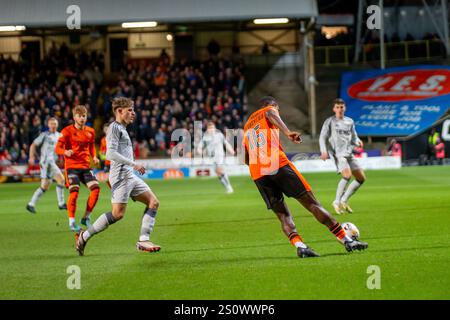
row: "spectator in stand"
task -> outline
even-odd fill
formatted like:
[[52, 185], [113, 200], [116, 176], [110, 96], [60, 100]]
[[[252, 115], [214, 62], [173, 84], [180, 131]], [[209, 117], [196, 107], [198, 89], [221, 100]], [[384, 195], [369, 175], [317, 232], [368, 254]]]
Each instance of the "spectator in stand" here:
[[9, 148], [9, 153], [11, 157], [11, 161], [14, 163], [18, 163], [20, 159], [21, 155], [21, 149], [19, 145], [19, 143], [20, 142], [12, 140], [14, 141], [13, 146]]
[[221, 50], [220, 44], [214, 39], [211, 39], [207, 46], [207, 49], [209, 54], [211, 58], [216, 58], [219, 54]]
[[[172, 131], [181, 128], [188, 130], [193, 137], [194, 121], [205, 123], [211, 118], [219, 130], [241, 127], [246, 111], [244, 66], [242, 60], [233, 60], [216, 58], [205, 61], [179, 61], [171, 64], [169, 56], [164, 51], [156, 61], [150, 63], [134, 62], [127, 62], [120, 71], [118, 81], [114, 84], [104, 84], [103, 74], [104, 66], [104, 57], [101, 53], [74, 52], [64, 43], [58, 47], [56, 43], [52, 43], [51, 47], [40, 63], [35, 65], [13, 60], [0, 55], [0, 145], [14, 162], [26, 163], [29, 146], [39, 133], [46, 130], [45, 125], [50, 117], [56, 117], [63, 128], [71, 123], [70, 109], [77, 104], [83, 104], [89, 107], [88, 116], [88, 123], [93, 124], [98, 115], [104, 115], [107, 123], [111, 120], [111, 100], [117, 96], [131, 97], [135, 102], [136, 123], [129, 127], [131, 139], [141, 147], [148, 146], [149, 156], [170, 154], [170, 149], [174, 147], [170, 140]], [[212, 54], [218, 54], [221, 50], [212, 42]], [[97, 111], [97, 104], [100, 100], [103, 107]], [[10, 149], [13, 156], [9, 155]]]
[[117, 96], [124, 95], [131, 98], [135, 101], [136, 121], [135, 126], [130, 128], [130, 136], [134, 136], [140, 146], [147, 146], [151, 155], [171, 155], [171, 149], [177, 144], [171, 142], [171, 134], [173, 130], [182, 128], [188, 130], [193, 137], [193, 125], [196, 120], [206, 124], [207, 119], [213, 119], [219, 129], [238, 128], [242, 123], [247, 108], [242, 102], [245, 97], [245, 79], [243, 75], [243, 64], [239, 61], [233, 61], [224, 59], [210, 60], [202, 62], [195, 62], [181, 61], [170, 65], [160, 59], [158, 61], [147, 65], [135, 62], [128, 62], [120, 72], [117, 87], [108, 90]]
[[427, 152], [428, 158], [428, 164], [431, 165], [433, 164], [434, 160], [436, 160], [435, 148], [437, 144], [437, 139], [439, 139], [440, 134], [436, 130], [435, 128], [432, 128], [428, 136], [428, 148]]
[[11, 162], [16, 163], [26, 163], [29, 145], [45, 128], [44, 125], [51, 116], [59, 119], [62, 126], [68, 125], [71, 120], [70, 113], [70, 108], [76, 104], [82, 103], [90, 106], [90, 118], [88, 122], [92, 123], [97, 114], [96, 108], [99, 89], [103, 81], [102, 76], [104, 66], [103, 55], [71, 52], [67, 45], [63, 44], [58, 50], [53, 42], [52, 47], [40, 63], [30, 63], [26, 47], [21, 60], [15, 61], [0, 55], [0, 141], [4, 132], [3, 140], [0, 145], [14, 153]]
[[400, 142], [399, 144], [395, 138], [391, 138], [385, 155], [392, 156], [402, 157], [402, 148]]
[[441, 138], [437, 138], [436, 145], [434, 148], [435, 154], [435, 156], [438, 162], [438, 164], [443, 165], [443, 163], [445, 156], [445, 145], [442, 141]]
[[7, 166], [11, 164], [12, 157], [11, 156], [8, 151], [5, 147], [0, 147], [0, 166]]

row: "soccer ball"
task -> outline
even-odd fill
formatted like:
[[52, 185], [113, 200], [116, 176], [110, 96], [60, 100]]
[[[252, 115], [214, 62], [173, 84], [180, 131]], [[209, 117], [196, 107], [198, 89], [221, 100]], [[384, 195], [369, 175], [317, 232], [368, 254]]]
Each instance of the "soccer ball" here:
[[342, 224], [342, 227], [346, 233], [346, 235], [353, 239], [353, 240], [357, 240], [360, 236], [359, 230], [358, 229], [354, 224], [349, 222], [346, 222]]

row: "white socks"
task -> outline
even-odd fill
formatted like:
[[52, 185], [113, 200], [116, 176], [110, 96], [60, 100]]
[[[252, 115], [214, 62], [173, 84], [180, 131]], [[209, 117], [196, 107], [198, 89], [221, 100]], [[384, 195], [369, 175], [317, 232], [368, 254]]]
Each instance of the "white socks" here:
[[57, 184], [56, 188], [56, 192], [57, 196], [58, 205], [61, 206], [65, 204], [64, 195], [64, 186], [62, 185]]
[[40, 187], [34, 192], [34, 193], [31, 200], [30, 199], [29, 205], [30, 205], [34, 207], [38, 201], [42, 196], [45, 192], [47, 190], [45, 190]]
[[153, 209], [147, 208], [144, 213], [142, 219], [141, 231], [140, 234], [139, 241], [149, 241], [151, 232], [153, 231], [154, 226], [156, 219], [155, 219], [157, 212], [157, 211]]
[[336, 189], [336, 194], [335, 203], [339, 204], [341, 201], [342, 195], [343, 195], [348, 182], [349, 182], [349, 179], [341, 178], [341, 179], [338, 184], [337, 191]]
[[356, 180], [353, 180], [342, 197], [341, 200], [342, 202], [347, 203], [349, 199], [359, 188], [362, 184]]
[[83, 231], [83, 240], [87, 241], [89, 238], [98, 233], [103, 231], [108, 228], [108, 226], [116, 222], [115, 218], [114, 217], [111, 212], [107, 212], [107, 213], [102, 214], [84, 233]]

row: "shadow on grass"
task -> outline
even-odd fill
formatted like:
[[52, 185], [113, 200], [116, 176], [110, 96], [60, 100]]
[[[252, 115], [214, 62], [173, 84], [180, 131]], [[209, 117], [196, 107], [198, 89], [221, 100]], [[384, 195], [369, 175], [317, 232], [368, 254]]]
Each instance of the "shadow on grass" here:
[[[176, 226], [199, 225], [223, 224], [230, 223], [251, 222], [266, 221], [273, 221], [273, 222], [278, 224], [279, 223], [275, 215], [271, 216], [273, 217], [259, 218], [240, 219], [230, 220], [218, 220], [206, 221], [190, 222], [170, 223], [166, 223], [158, 224], [158, 228], [161, 227], [172, 227]], [[312, 216], [296, 216], [295, 218], [296, 220], [303, 219], [309, 219], [314, 217]]]

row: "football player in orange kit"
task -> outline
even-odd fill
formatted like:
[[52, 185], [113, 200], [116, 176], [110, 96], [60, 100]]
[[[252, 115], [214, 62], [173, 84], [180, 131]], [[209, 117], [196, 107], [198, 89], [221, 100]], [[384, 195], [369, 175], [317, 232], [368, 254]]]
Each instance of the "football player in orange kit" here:
[[314, 215], [317, 220], [328, 228], [340, 243], [344, 245], [347, 251], [362, 250], [367, 248], [368, 244], [351, 238], [347, 236], [340, 223], [335, 220], [322, 206], [315, 197], [310, 186], [300, 173], [287, 157], [283, 151], [279, 137], [279, 130], [294, 143], [301, 143], [301, 137], [299, 133], [290, 131], [279, 115], [279, 107], [277, 101], [272, 97], [263, 97], [261, 101], [261, 108], [250, 115], [248, 120], [244, 127], [245, 161], [249, 166], [251, 176], [266, 204], [268, 209], [272, 209], [280, 221], [283, 231], [289, 239], [292, 245], [297, 248], [297, 254], [300, 258], [309, 257], [315, 257], [320, 256], [306, 245], [298, 233], [291, 213], [284, 200], [284, 195], [295, 198], [298, 202]]
[[86, 107], [82, 105], [78, 105], [72, 110], [74, 122], [75, 123], [64, 128], [61, 132], [62, 136], [58, 140], [55, 150], [57, 154], [64, 156], [65, 162], [65, 167], [66, 185], [69, 189], [68, 209], [69, 223], [70, 229], [75, 232], [79, 232], [80, 228], [75, 221], [76, 204], [80, 186], [80, 182], [86, 185], [90, 190], [90, 194], [87, 203], [85, 213], [80, 223], [86, 227], [90, 227], [90, 215], [96, 205], [99, 195], [100, 190], [98, 181], [91, 170], [90, 162], [92, 158], [94, 164], [98, 164], [99, 160], [96, 155], [95, 144], [95, 130], [85, 125], [87, 120], [87, 111]]

